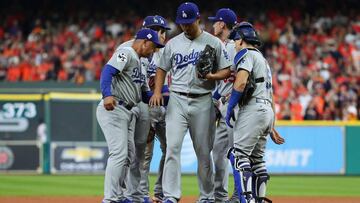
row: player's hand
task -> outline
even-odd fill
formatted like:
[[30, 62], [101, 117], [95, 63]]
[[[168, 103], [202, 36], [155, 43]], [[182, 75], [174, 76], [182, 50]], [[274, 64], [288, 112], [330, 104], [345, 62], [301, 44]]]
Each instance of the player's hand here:
[[209, 80], [213, 80], [214, 76], [214, 74], [210, 72], [209, 73], [205, 75], [205, 79]]
[[280, 145], [284, 143], [285, 143], [285, 139], [282, 137], [281, 136], [276, 130], [275, 128], [272, 128], [272, 131], [270, 132], [270, 136], [274, 143]]
[[111, 111], [115, 109], [116, 105], [116, 101], [113, 96], [107, 96], [109, 97], [105, 97], [104, 100], [104, 107], [107, 111]]
[[163, 106], [164, 104], [164, 99], [161, 93], [154, 93], [152, 97], [150, 98], [149, 103], [150, 106]]

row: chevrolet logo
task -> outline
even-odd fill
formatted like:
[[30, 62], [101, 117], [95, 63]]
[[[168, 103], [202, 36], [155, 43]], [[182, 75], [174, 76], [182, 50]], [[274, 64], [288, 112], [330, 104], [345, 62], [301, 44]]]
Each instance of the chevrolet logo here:
[[100, 149], [92, 149], [88, 147], [75, 147], [77, 148], [68, 149], [64, 149], [61, 156], [64, 159], [73, 159], [77, 162], [86, 162], [91, 160], [92, 159], [102, 159], [104, 156], [104, 152]]

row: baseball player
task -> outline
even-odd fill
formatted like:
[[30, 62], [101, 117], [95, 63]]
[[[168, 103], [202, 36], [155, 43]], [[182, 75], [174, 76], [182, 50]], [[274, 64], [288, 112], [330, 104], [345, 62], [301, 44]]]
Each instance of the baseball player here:
[[133, 127], [134, 113], [130, 110], [142, 100], [142, 90], [144, 82], [144, 78], [142, 77], [140, 57], [148, 57], [158, 48], [164, 47], [159, 41], [157, 33], [150, 29], [142, 29], [137, 32], [134, 42], [131, 47], [118, 48], [102, 70], [100, 83], [103, 97], [97, 108], [97, 120], [104, 134], [109, 150], [109, 157], [105, 173], [104, 194], [103, 203], [118, 202], [131, 202], [124, 195], [120, 187], [124, 183], [126, 176], [126, 172], [130, 163], [133, 158], [134, 150]]
[[[144, 196], [144, 203], [151, 202], [149, 191], [149, 184], [148, 175], [150, 167], [150, 163], [152, 158], [153, 153], [154, 139], [155, 137], [159, 140], [162, 153], [162, 155], [159, 166], [157, 178], [154, 189], [154, 196], [151, 200], [156, 203], [162, 202], [163, 195], [162, 188], [162, 181], [163, 167], [165, 159], [166, 148], [165, 127], [165, 107], [161, 106], [159, 107], [153, 107], [149, 108], [151, 129], [148, 136], [148, 142], [146, 146], [145, 153], [145, 157], [141, 170], [141, 176], [140, 187], [142, 192]], [[151, 90], [153, 90], [154, 86], [154, 79], [156, 70], [158, 66], [159, 59], [163, 53], [164, 49], [160, 49], [153, 54], [153, 55], [150, 63], [147, 70], [147, 76]], [[161, 43], [164, 43], [166, 38], [166, 30], [170, 30], [167, 24], [167, 22], [162, 16], [156, 15], [157, 23], [150, 27], [152, 29], [158, 32]], [[166, 80], [163, 89], [162, 93], [168, 93], [168, 80]]]
[[[228, 156], [232, 165], [236, 189], [241, 203], [262, 203], [269, 200], [265, 197], [267, 180], [269, 180], [269, 175], [265, 166], [264, 157], [266, 142], [266, 137], [269, 133], [279, 138], [280, 137], [274, 128], [275, 116], [274, 112], [271, 71], [268, 62], [256, 47], [262, 45], [255, 30], [251, 24], [247, 22], [242, 22], [234, 28], [228, 39], [234, 40], [237, 52], [234, 61], [237, 71], [236, 77], [227, 109], [226, 122], [228, 126], [233, 127], [229, 120], [234, 117], [234, 107], [239, 104], [241, 106], [237, 112], [237, 118], [234, 127], [234, 145], [229, 151]], [[277, 144], [281, 144], [285, 141], [280, 139]]]
[[[127, 188], [126, 189], [126, 197], [136, 202], [148, 201], [146, 198], [144, 201], [144, 195], [140, 187], [141, 175], [142, 177], [141, 170], [144, 160], [145, 155], [144, 155], [148, 133], [150, 129], [150, 120], [149, 109], [148, 104], [144, 102], [140, 102], [137, 106], [132, 109], [135, 115], [136, 120], [135, 123], [135, 133], [134, 138], [136, 150], [135, 151], [135, 160], [131, 163], [130, 167], [126, 181]], [[157, 16], [147, 16], [143, 22], [143, 27], [151, 29], [157, 31], [160, 43], [164, 43], [165, 39], [164, 32], [160, 28], [170, 29], [165, 24], [164, 18]], [[141, 57], [140, 60], [141, 61], [142, 77], [146, 79], [144, 79], [144, 85], [148, 85], [148, 77], [146, 77], [148, 70], [150, 57]], [[120, 45], [117, 49], [124, 47], [129, 47], [133, 45], [134, 40], [130, 40]]]
[[[230, 71], [231, 61], [226, 57], [227, 53], [224, 45], [219, 39], [200, 29], [199, 9], [195, 3], [187, 2], [180, 5], [177, 10], [176, 23], [179, 24], [183, 32], [171, 39], [165, 46], [163, 55], [160, 57], [159, 67], [156, 72], [154, 94], [151, 98], [149, 104], [155, 106], [159, 106], [163, 104], [163, 99], [161, 92], [167, 71], [171, 72], [170, 98], [166, 113], [166, 155], [163, 176], [163, 181], [164, 203], [178, 202], [181, 196], [181, 176], [180, 155], [182, 143], [187, 130], [189, 130], [195, 152], [197, 157], [198, 165], [197, 173], [200, 195], [198, 202], [214, 202], [214, 183], [213, 168], [210, 153], [213, 147], [213, 142], [215, 131], [215, 113], [211, 93], [215, 87], [215, 81], [224, 79], [230, 76]], [[201, 53], [205, 48], [207, 44], [216, 50], [216, 58], [215, 60], [218, 65], [218, 70], [214, 73], [208, 73], [204, 79], [199, 78], [195, 67]]]
[[[226, 202], [228, 199], [228, 179], [229, 175], [227, 153], [228, 149], [232, 146], [232, 129], [227, 127], [225, 120], [225, 118], [227, 107], [227, 101], [231, 92], [235, 76], [234, 78], [235, 71], [234, 66], [231, 66], [231, 76], [228, 78], [218, 82], [217, 87], [213, 94], [213, 98], [216, 100], [215, 104], [220, 104], [215, 108], [219, 108], [221, 115], [219, 115], [213, 149], [213, 155], [215, 170], [215, 202]], [[237, 22], [237, 17], [234, 11], [228, 8], [222, 8], [217, 11], [216, 16], [207, 18], [213, 22], [214, 35], [218, 37], [225, 45], [228, 54], [227, 56], [232, 62], [236, 53], [235, 45], [234, 41], [228, 39], [228, 37], [232, 28]]]

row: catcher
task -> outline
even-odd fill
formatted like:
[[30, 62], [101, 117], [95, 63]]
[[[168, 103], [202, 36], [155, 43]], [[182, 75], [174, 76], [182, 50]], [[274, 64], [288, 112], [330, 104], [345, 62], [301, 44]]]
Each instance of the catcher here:
[[231, 161], [236, 189], [241, 203], [263, 203], [272, 201], [265, 197], [267, 183], [270, 177], [267, 171], [264, 159], [266, 142], [269, 134], [276, 144], [281, 144], [285, 141], [277, 132], [274, 127], [275, 119], [275, 110], [273, 101], [272, 78], [270, 66], [262, 54], [257, 48], [261, 43], [256, 31], [250, 23], [246, 22], [242, 22], [233, 29], [228, 39], [235, 40], [235, 45], [238, 52], [235, 56], [234, 63], [237, 70], [236, 79], [232, 91], [227, 110], [226, 118], [226, 122], [229, 127], [233, 127], [229, 120], [234, 116], [234, 107], [239, 104], [240, 108], [237, 112], [237, 119], [234, 126], [234, 144], [228, 153], [228, 157]]

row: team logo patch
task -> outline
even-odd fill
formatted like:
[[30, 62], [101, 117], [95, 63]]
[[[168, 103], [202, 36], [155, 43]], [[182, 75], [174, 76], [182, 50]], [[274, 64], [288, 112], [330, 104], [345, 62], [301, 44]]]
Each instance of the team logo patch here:
[[150, 35], [149, 33], [147, 36], [148, 39], [151, 39], [152, 37], [151, 33]]
[[183, 18], [187, 18], [187, 13], [186, 15], [185, 11], [182, 11], [182, 16]]
[[116, 59], [117, 61], [117, 62], [121, 63], [122, 62], [126, 62], [127, 61], [127, 57], [125, 53], [119, 53]]

